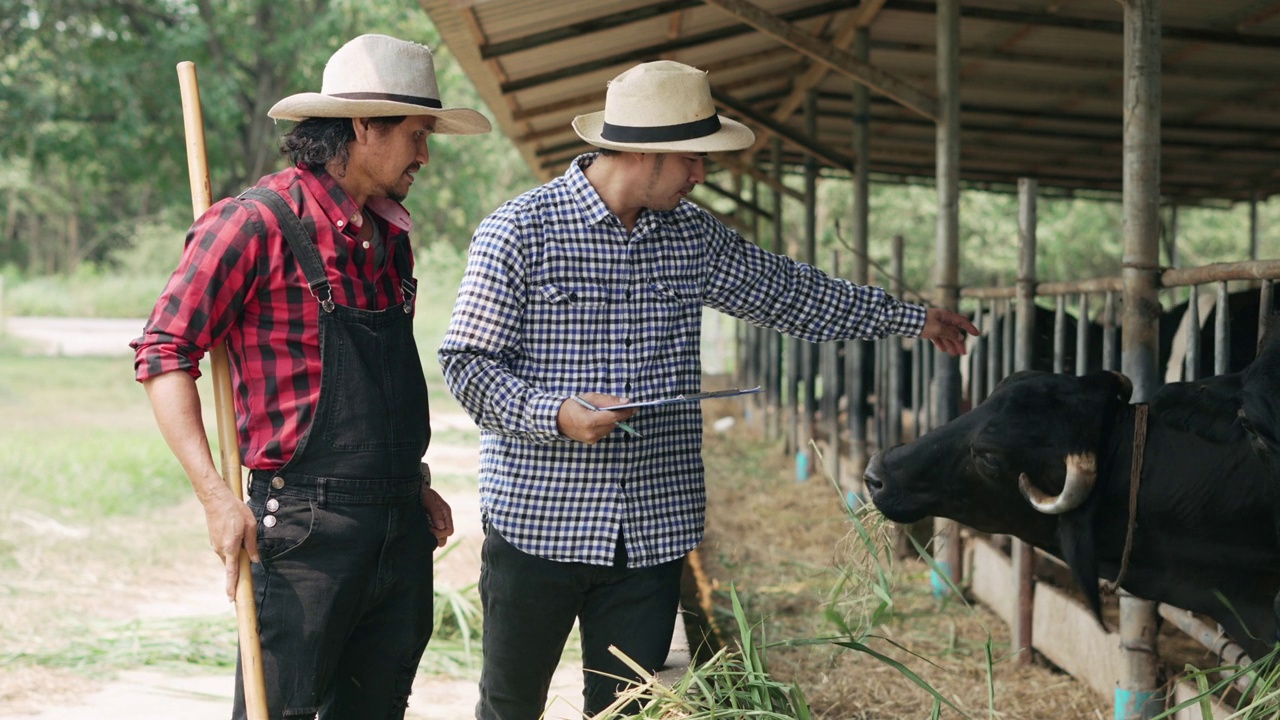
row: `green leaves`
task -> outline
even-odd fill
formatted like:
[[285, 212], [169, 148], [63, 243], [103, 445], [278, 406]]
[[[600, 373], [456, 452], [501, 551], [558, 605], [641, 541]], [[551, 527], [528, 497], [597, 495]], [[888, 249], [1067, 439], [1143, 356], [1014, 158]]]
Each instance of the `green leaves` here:
[[[367, 4], [358, 0], [134, 0], [125, 4], [91, 0], [9, 0], [13, 10], [0, 13], [0, 111], [8, 122], [0, 125], [0, 265], [12, 264], [29, 274], [70, 273], [86, 259], [111, 266], [137, 242], [136, 226], [166, 223], [173, 246], [181, 247], [190, 205], [176, 64], [187, 59], [197, 64], [213, 197], [232, 195], [286, 164], [276, 146], [285, 128], [266, 117], [269, 107], [287, 94], [320, 90], [323, 68], [331, 53], [356, 34], [378, 31], [429, 45], [435, 51], [440, 84], [446, 105], [484, 108], [480, 98], [415, 0]], [[433, 161], [406, 203], [419, 226], [414, 239], [420, 247], [441, 240], [465, 248], [476, 224], [499, 204], [534, 184], [531, 174], [506, 137], [433, 138]]]

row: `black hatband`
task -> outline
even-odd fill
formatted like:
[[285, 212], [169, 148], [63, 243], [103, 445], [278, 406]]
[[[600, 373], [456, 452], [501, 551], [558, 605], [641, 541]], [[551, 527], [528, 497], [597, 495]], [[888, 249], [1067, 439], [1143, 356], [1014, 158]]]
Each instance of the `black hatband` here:
[[436, 109], [442, 109], [442, 103], [439, 99], [377, 92], [352, 92], [348, 93], [335, 93], [331, 95], [333, 97], [352, 100], [383, 100], [416, 105]]
[[712, 135], [722, 127], [718, 115], [713, 114], [707, 118], [687, 123], [661, 126], [630, 126], [616, 125], [605, 122], [602, 129], [601, 138], [612, 142], [632, 143], [668, 142], [693, 139]]

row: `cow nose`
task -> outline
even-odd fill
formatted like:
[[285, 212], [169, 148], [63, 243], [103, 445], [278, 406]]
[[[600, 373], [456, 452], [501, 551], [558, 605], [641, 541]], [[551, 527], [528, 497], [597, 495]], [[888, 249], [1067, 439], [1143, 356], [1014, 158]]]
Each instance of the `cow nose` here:
[[869, 462], [864, 474], [864, 482], [869, 493], [873, 496], [879, 493], [884, 488], [884, 483], [882, 479], [883, 471], [883, 466], [882, 453], [876, 453]]

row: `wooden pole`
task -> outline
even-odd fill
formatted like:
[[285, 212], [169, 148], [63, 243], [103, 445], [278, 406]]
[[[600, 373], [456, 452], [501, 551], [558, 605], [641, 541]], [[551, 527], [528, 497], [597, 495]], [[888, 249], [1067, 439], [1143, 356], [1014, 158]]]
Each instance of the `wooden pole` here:
[[[869, 221], [869, 155], [870, 149], [869, 126], [869, 90], [865, 85], [855, 83], [853, 93], [854, 110], [852, 143], [854, 159], [852, 236], [853, 252], [851, 279], [855, 284], [866, 285], [868, 281]], [[847, 382], [851, 477], [850, 486], [843, 489], [850, 491], [862, 489], [862, 477], [868, 461], [866, 399], [870, 388], [864, 386], [865, 367], [869, 363], [867, 342], [849, 341], [846, 346]], [[860, 61], [866, 62], [869, 56], [869, 33], [865, 27], [856, 30], [853, 52]], [[887, 447], [881, 437], [881, 447]]]
[[[250, 563], [247, 552], [241, 549], [239, 561], [239, 572], [235, 601], [247, 715], [252, 720], [266, 720], [268, 716], [260, 642]], [[201, 106], [195, 64], [185, 60], [177, 65], [181, 94], [190, 184], [194, 217], [198, 219], [212, 204]], [[220, 343], [209, 353], [222, 475], [238, 501], [244, 499], [228, 354], [224, 343]]]
[[[799, 355], [801, 364], [800, 373], [802, 387], [799, 397], [800, 426], [796, 460], [796, 481], [806, 481], [814, 471], [814, 464], [809, 451], [809, 444], [814, 438], [814, 422], [817, 409], [814, 365], [818, 356], [818, 344], [802, 340]], [[804, 162], [805, 208], [804, 242], [801, 261], [817, 267], [816, 241], [817, 185], [818, 169], [816, 160], [809, 156]], [[807, 137], [815, 139], [817, 124], [817, 93], [811, 90], [805, 97], [805, 125]]]
[[[959, 0], [939, 0], [937, 7], [937, 60], [938, 94], [936, 137], [937, 222], [934, 282], [936, 288], [935, 301], [939, 306], [952, 310], [958, 310], [959, 165], [960, 155]], [[940, 426], [958, 416], [959, 396], [959, 368], [957, 359], [941, 352], [932, 354], [935, 359], [935, 388], [930, 419], [931, 428]], [[936, 555], [954, 585], [958, 585], [961, 578], [961, 548], [957, 523], [950, 521], [939, 521]], [[930, 343], [919, 343], [922, 349], [927, 350]]]
[[[1124, 296], [1121, 371], [1132, 381], [1134, 403], [1148, 402], [1160, 383], [1156, 376], [1157, 328], [1160, 312], [1158, 293], [1161, 118], [1161, 0], [1124, 0], [1124, 65], [1125, 69], [1123, 163], [1124, 247], [1122, 265]], [[1120, 597], [1120, 634], [1127, 666], [1116, 690], [1115, 713], [1117, 720], [1149, 719], [1158, 711], [1158, 658], [1156, 648], [1156, 604], [1124, 593]]]
[[[1032, 369], [1034, 348], [1035, 328], [1036, 237], [1037, 213], [1036, 204], [1038, 183], [1032, 178], [1020, 178], [1018, 182], [1018, 197], [1019, 203], [1018, 226], [1019, 261], [1017, 283], [1017, 309], [1014, 368], [1019, 371]], [[1013, 635], [1014, 649], [1018, 654], [1017, 664], [1024, 665], [1032, 663], [1032, 636], [1033, 616], [1035, 547], [1015, 537], [1012, 543], [1012, 554], [1015, 583], [1016, 611], [1014, 615]]]

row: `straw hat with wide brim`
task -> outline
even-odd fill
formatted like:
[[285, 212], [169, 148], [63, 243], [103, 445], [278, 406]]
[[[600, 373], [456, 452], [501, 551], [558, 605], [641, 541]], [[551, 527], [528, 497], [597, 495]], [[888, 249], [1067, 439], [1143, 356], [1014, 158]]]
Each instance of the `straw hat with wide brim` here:
[[672, 61], [654, 61], [631, 68], [608, 83], [604, 111], [576, 116], [572, 127], [582, 139], [597, 147], [627, 152], [720, 152], [744, 149], [754, 144], [754, 133], [741, 123], [716, 114], [706, 73], [693, 67]]
[[383, 35], [367, 34], [355, 38], [336, 50], [324, 68], [321, 92], [295, 94], [280, 100], [267, 112], [271, 118], [299, 121], [309, 118], [330, 117], [353, 118], [410, 115], [429, 115], [437, 118], [435, 132], [439, 134], [482, 134], [492, 130], [489, 121], [477, 111], [464, 108], [445, 108], [441, 102], [431, 51], [425, 46]]

